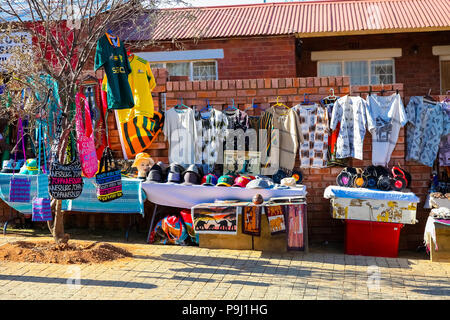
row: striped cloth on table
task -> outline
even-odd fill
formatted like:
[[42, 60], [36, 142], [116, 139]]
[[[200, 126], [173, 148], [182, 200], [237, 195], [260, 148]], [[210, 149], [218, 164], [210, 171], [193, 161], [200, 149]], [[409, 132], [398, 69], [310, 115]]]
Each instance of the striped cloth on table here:
[[[94, 186], [95, 178], [83, 178], [84, 184], [82, 194], [77, 198], [73, 200], [62, 200], [62, 209], [70, 211], [89, 212], [119, 213], [128, 214], [138, 213], [144, 216], [144, 208], [143, 204], [146, 197], [141, 188], [141, 179], [122, 178], [122, 185], [123, 195], [121, 198], [108, 202], [100, 202], [97, 198], [95, 184]], [[23, 203], [9, 202], [9, 194], [10, 180], [13, 174], [8, 174], [0, 173], [0, 198], [8, 204], [9, 206], [25, 215], [32, 215], [32, 203]], [[43, 197], [49, 197], [48, 192], [48, 176], [43, 174], [39, 175], [39, 192], [37, 195], [37, 175], [23, 175], [15, 174], [14, 177], [29, 177], [31, 184], [31, 199], [36, 196]]]

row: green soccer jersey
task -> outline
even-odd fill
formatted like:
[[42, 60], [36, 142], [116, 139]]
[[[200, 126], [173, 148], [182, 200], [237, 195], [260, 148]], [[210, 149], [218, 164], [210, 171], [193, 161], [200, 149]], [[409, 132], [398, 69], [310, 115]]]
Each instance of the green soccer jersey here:
[[107, 96], [108, 104], [108, 109], [128, 109], [134, 107], [134, 101], [132, 92], [128, 80], [128, 76], [131, 72], [131, 69], [124, 44], [116, 36], [117, 42], [116, 47], [113, 43], [114, 38], [106, 33], [98, 40], [95, 57], [95, 64], [94, 69], [97, 70], [103, 66], [108, 80]]

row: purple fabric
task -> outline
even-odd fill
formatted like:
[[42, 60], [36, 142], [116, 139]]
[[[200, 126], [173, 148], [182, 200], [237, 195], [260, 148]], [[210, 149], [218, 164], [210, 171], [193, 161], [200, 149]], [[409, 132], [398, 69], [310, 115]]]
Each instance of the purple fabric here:
[[30, 191], [31, 187], [30, 184], [30, 180], [27, 178], [21, 178], [15, 177], [13, 176], [10, 181], [10, 194], [9, 201], [12, 202], [30, 202]]
[[32, 208], [32, 221], [51, 221], [52, 219], [51, 207], [49, 198], [35, 198], [33, 199]]

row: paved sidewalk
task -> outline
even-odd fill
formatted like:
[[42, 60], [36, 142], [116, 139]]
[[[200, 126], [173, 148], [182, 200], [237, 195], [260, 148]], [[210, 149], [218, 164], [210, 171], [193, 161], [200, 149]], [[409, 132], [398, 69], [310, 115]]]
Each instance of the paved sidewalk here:
[[[257, 251], [225, 250], [212, 250], [195, 247], [165, 246], [156, 245], [115, 243], [134, 252], [134, 258], [105, 264], [81, 265], [68, 265], [0, 262], [0, 299], [186, 299], [190, 300], [201, 299], [295, 299], [450, 299], [450, 263], [432, 263], [428, 260], [412, 258], [380, 258], [355, 256], [319, 251], [306, 254], [294, 252], [283, 254], [262, 253]], [[20, 238], [10, 236], [0, 236], [0, 245]]]

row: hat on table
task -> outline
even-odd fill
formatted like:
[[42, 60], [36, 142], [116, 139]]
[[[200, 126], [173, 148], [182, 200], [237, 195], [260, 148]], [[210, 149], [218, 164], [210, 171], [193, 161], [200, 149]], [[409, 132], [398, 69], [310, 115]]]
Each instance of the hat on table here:
[[147, 180], [147, 182], [154, 182], [161, 183], [162, 181], [163, 175], [161, 167], [157, 164], [154, 164], [151, 168], [148, 175]]
[[137, 166], [140, 162], [144, 160], [148, 160], [150, 162], [150, 166], [152, 166], [154, 164], [154, 160], [152, 159], [148, 153], [144, 153], [142, 152], [137, 154], [134, 161], [132, 165], [132, 167], [137, 167]]
[[169, 165], [169, 170], [167, 182], [172, 183], [181, 183], [182, 179], [182, 172], [184, 171], [184, 167], [177, 163], [173, 163]]
[[189, 166], [187, 170], [183, 172], [183, 180], [184, 180], [183, 184], [186, 185], [200, 184], [200, 175], [198, 167], [194, 164], [193, 164]]
[[269, 182], [265, 179], [258, 179], [257, 177], [257, 179], [250, 181], [246, 186], [246, 188], [251, 189], [268, 189], [272, 187]]
[[283, 178], [281, 181], [281, 186], [292, 187], [296, 187], [296, 184], [297, 180], [293, 177], [286, 177], [288, 178]]
[[217, 186], [224, 186], [231, 187], [234, 182], [235, 178], [233, 176], [229, 175], [224, 175], [220, 177], [218, 181]]
[[248, 183], [252, 180], [249, 176], [238, 176], [234, 181], [233, 187], [240, 187], [245, 188]]
[[215, 186], [217, 184], [218, 180], [217, 176], [211, 173], [206, 175], [202, 178], [201, 184], [205, 186]]

